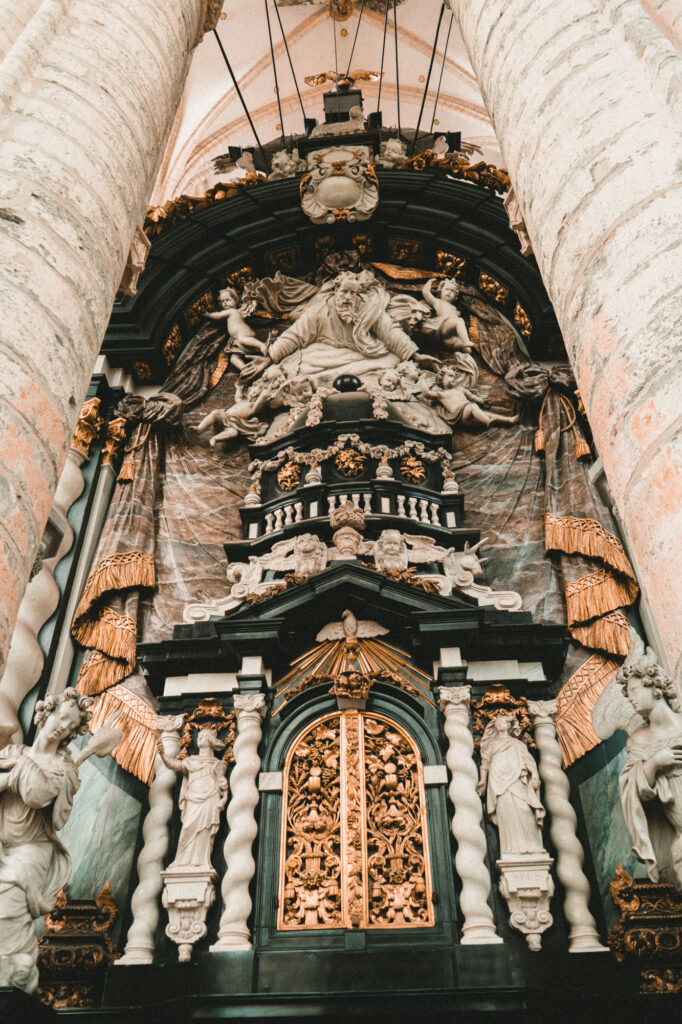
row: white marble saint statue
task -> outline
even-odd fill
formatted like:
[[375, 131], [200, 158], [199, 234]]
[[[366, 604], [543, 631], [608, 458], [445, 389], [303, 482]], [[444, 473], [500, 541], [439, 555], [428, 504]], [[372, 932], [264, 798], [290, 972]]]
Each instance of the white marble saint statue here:
[[78, 767], [91, 754], [106, 755], [120, 741], [122, 733], [108, 726], [98, 731], [86, 748], [73, 757], [66, 746], [79, 734], [86, 732], [92, 698], [83, 696], [70, 687], [57, 696], [51, 695], [36, 704], [35, 722], [40, 729], [33, 745], [9, 744], [0, 749], [0, 987], [12, 985], [33, 993], [38, 985], [37, 943], [33, 921], [54, 908], [58, 893], [69, 881], [72, 860], [56, 834], [67, 822], [79, 786]]
[[166, 767], [182, 774], [183, 778], [179, 799], [182, 826], [175, 857], [168, 869], [193, 868], [211, 870], [211, 857], [215, 836], [218, 830], [221, 812], [227, 802], [228, 788], [226, 777], [227, 763], [214, 755], [225, 746], [212, 729], [201, 729], [197, 736], [198, 754], [180, 758], [168, 757], [159, 739], [158, 752]]
[[266, 356], [254, 358], [242, 373], [243, 378], [253, 379], [272, 363], [281, 364], [289, 375], [306, 375], [317, 385], [331, 385], [340, 374], [349, 374], [365, 379], [367, 375], [396, 367], [402, 360], [413, 359], [422, 364], [437, 364], [433, 358], [419, 353], [416, 345], [386, 312], [389, 294], [371, 272], [365, 271], [358, 274], [343, 272], [325, 286], [311, 299], [302, 315], [271, 344]]
[[616, 677], [631, 705], [645, 723], [631, 733], [626, 745], [628, 757], [620, 777], [621, 800], [625, 819], [633, 844], [633, 853], [646, 867], [649, 877], [654, 881], [661, 879], [675, 883], [682, 888], [682, 717], [675, 688], [656, 661], [656, 655], [650, 647], [645, 654], [642, 642], [637, 637], [629, 655]]
[[481, 741], [481, 768], [478, 794], [485, 797], [488, 816], [499, 831], [501, 857], [544, 851], [541, 827], [545, 812], [539, 797], [540, 781], [536, 764], [526, 745], [520, 737], [520, 729], [514, 715], [499, 715], [487, 725]]

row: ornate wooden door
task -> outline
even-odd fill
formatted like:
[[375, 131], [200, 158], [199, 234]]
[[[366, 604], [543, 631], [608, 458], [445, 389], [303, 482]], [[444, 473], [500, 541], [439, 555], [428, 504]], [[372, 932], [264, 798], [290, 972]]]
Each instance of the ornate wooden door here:
[[280, 930], [339, 928], [386, 929], [431, 927], [434, 923], [422, 762], [412, 738], [396, 723], [374, 712], [343, 710], [317, 720], [298, 737], [287, 757], [284, 782], [278, 924]]

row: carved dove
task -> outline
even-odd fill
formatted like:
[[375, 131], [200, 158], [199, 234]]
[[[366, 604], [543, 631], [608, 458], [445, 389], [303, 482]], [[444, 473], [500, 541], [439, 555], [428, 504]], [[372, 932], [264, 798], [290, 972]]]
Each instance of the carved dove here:
[[372, 637], [386, 634], [390, 631], [373, 620], [358, 620], [350, 610], [343, 610], [342, 615], [342, 620], [328, 624], [319, 631], [316, 637], [316, 641]]

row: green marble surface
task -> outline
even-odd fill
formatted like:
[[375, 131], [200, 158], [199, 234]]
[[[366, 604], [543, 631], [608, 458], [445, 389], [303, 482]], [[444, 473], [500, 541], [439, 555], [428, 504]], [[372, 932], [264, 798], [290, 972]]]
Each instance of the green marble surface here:
[[625, 749], [621, 749], [612, 760], [579, 785], [580, 797], [592, 856], [598, 880], [600, 895], [606, 921], [609, 930], [620, 917], [609, 892], [609, 885], [615, 873], [616, 866], [619, 860], [631, 875], [644, 875], [644, 868], [631, 853], [632, 844], [626, 826], [620, 803], [619, 776], [627, 757]]

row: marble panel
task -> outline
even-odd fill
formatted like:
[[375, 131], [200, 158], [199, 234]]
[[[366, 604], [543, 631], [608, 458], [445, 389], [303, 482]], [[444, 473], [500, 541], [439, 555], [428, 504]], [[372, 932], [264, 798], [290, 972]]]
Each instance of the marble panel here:
[[587, 830], [590, 849], [596, 871], [601, 901], [607, 926], [609, 930], [619, 919], [619, 914], [610, 895], [609, 886], [619, 860], [631, 875], [645, 876], [644, 867], [634, 857], [631, 852], [632, 843], [626, 826], [620, 803], [619, 776], [627, 756], [624, 747], [608, 763], [579, 785], [579, 792]]

